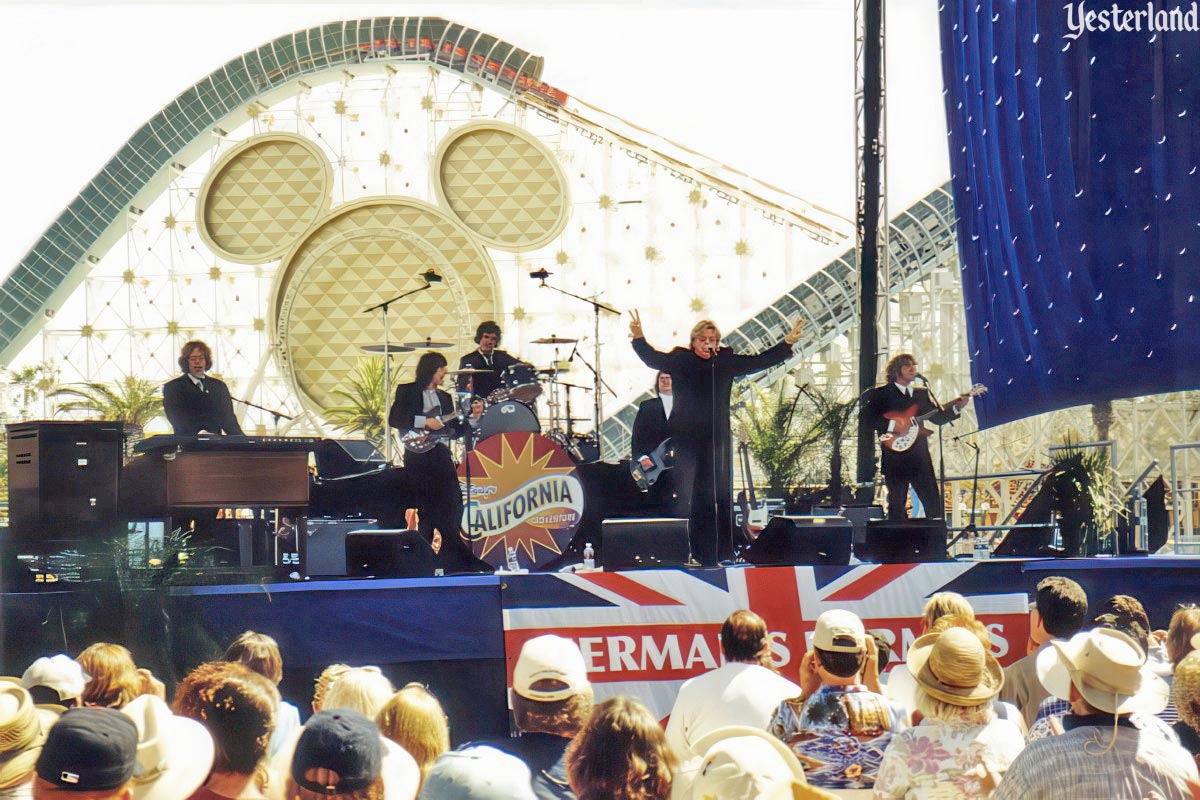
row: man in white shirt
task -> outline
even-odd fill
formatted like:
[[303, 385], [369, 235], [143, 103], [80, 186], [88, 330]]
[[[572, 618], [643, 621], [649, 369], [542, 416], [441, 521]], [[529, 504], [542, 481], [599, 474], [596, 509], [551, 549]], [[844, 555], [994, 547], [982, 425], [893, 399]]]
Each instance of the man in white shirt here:
[[682, 763], [681, 771], [687, 771], [689, 761], [697, 760], [704, 755], [693, 746], [710, 731], [732, 725], [745, 725], [765, 731], [772, 714], [782, 701], [800, 693], [800, 686], [777, 674], [770, 666], [770, 642], [764, 619], [749, 610], [738, 610], [726, 619], [721, 629], [721, 642], [725, 664], [717, 669], [688, 680], [680, 689], [666, 728], [666, 740]]

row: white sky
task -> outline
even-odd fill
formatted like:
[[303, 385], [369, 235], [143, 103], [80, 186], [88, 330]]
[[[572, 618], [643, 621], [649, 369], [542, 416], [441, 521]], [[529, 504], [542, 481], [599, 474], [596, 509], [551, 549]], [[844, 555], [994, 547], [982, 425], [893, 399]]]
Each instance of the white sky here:
[[[0, 54], [0, 86], [6, 111], [0, 119], [0, 151], [5, 161], [0, 206], [0, 274], [6, 274], [65, 206], [135, 130], [179, 93], [230, 59], [286, 33], [331, 21], [373, 16], [436, 15], [489, 33], [546, 58], [543, 78], [569, 94], [845, 216], [853, 217], [852, 0], [768, 0], [656, 3], [507, 2], [238, 4], [92, 3], [7, 4], [0, 0], [0, 30], [6, 32]], [[888, 0], [889, 201], [894, 214], [948, 178], [935, 0]]]

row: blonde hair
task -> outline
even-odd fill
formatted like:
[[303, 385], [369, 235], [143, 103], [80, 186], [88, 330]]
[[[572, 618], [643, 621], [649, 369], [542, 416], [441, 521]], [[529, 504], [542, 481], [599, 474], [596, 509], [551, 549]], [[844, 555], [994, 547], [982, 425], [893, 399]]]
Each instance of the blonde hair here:
[[918, 684], [915, 689], [915, 709], [926, 719], [932, 719], [952, 723], [983, 725], [994, 719], [993, 699], [989, 698], [974, 706], [957, 705], [937, 699], [931, 696]]
[[277, 643], [271, 636], [251, 631], [245, 631], [234, 640], [226, 650], [224, 660], [243, 664], [278, 685], [283, 677], [282, 657]]
[[375, 720], [383, 736], [404, 748], [414, 759], [420, 768], [423, 781], [429, 767], [436, 758], [450, 748], [448, 720], [439, 700], [420, 683], [409, 683], [391, 697], [379, 712]]
[[927, 633], [931, 632], [934, 625], [940, 618], [952, 614], [971, 619], [975, 617], [973, 608], [964, 596], [956, 592], [944, 591], [933, 594], [926, 603], [923, 610], [923, 619]]
[[718, 340], [722, 337], [720, 330], [714, 321], [707, 319], [703, 319], [698, 322], [691, 330], [689, 341], [693, 341], [704, 331], [710, 329], [715, 332]]
[[80, 705], [120, 708], [143, 693], [144, 683], [128, 649], [118, 644], [99, 642], [88, 647], [80, 653], [76, 660], [90, 679], [85, 685], [80, 698]]
[[322, 703], [322, 709], [334, 709], [339, 708], [356, 710], [373, 720], [395, 692], [394, 686], [375, 665], [348, 669], [336, 678], [326, 694]]
[[569, 784], [579, 800], [667, 800], [671, 792], [672, 774], [678, 763], [666, 740], [664, 730], [655, 717], [637, 699], [618, 695], [598, 705], [588, 722], [568, 747], [566, 758]]
[[312, 702], [313, 712], [318, 711], [322, 709], [326, 695], [336, 679], [351, 668], [348, 664], [336, 663], [326, 667], [315, 680], [314, 691]]
[[1180, 719], [1195, 731], [1200, 731], [1200, 651], [1193, 651], [1180, 660], [1175, 669], [1173, 684], [1176, 705]]

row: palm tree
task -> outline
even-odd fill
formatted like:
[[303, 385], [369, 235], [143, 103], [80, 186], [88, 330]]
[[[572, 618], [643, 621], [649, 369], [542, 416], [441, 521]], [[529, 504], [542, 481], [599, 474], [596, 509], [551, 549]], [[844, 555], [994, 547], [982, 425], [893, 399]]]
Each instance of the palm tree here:
[[59, 368], [51, 361], [45, 361], [11, 373], [10, 383], [21, 388], [21, 419], [27, 419], [31, 414], [31, 406], [38, 398], [44, 399], [58, 387]]
[[162, 399], [157, 382], [131, 376], [126, 376], [113, 385], [95, 382], [71, 385], [51, 392], [50, 397], [69, 397], [76, 398], [56, 406], [56, 412], [74, 413], [81, 412], [100, 419], [122, 422], [142, 427], [164, 414]]
[[752, 392], [744, 408], [738, 413], [739, 435], [747, 444], [754, 459], [763, 469], [770, 491], [776, 496], [786, 496], [803, 470], [803, 455], [816, 441], [815, 435], [809, 431], [797, 409], [800, 393], [788, 398], [782, 384], [778, 394], [772, 393], [751, 382]]
[[338, 429], [351, 433], [359, 433], [382, 450], [384, 442], [384, 417], [387, 401], [394, 387], [386, 387], [385, 365], [381, 357], [359, 358], [349, 379], [349, 390], [337, 389], [334, 394], [346, 400], [347, 404], [331, 407], [325, 410], [326, 419]]
[[827, 486], [828, 502], [841, 505], [844, 488], [844, 467], [843, 446], [848, 444], [847, 434], [854, 420], [858, 402], [857, 398], [842, 402], [832, 396], [802, 388], [801, 390], [812, 402], [816, 406], [817, 414], [810, 424], [806, 434], [829, 448], [829, 480]]

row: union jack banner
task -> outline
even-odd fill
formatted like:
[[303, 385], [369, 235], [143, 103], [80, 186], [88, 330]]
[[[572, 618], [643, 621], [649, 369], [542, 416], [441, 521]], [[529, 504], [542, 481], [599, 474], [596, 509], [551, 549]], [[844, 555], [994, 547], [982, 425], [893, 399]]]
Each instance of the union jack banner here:
[[661, 719], [668, 716], [681, 682], [721, 665], [719, 634], [722, 623], [735, 610], [747, 608], [763, 617], [771, 634], [774, 662], [784, 676], [795, 680], [801, 658], [808, 649], [817, 616], [836, 607], [857, 613], [869, 631], [878, 631], [891, 643], [892, 663], [902, 663], [911, 642], [920, 635], [923, 608], [930, 595], [946, 589], [965, 594], [992, 637], [993, 652], [1004, 665], [1023, 657], [1028, 633], [1028, 596], [1009, 583], [1003, 592], [988, 591], [971, 571], [1001, 564], [938, 563], [911, 565], [865, 565], [849, 567], [738, 567], [697, 571], [660, 570], [507, 576], [502, 593], [505, 646], [510, 686], [513, 666], [525, 640], [551, 632], [575, 640], [584, 656], [597, 701], [619, 694], [635, 695]]

